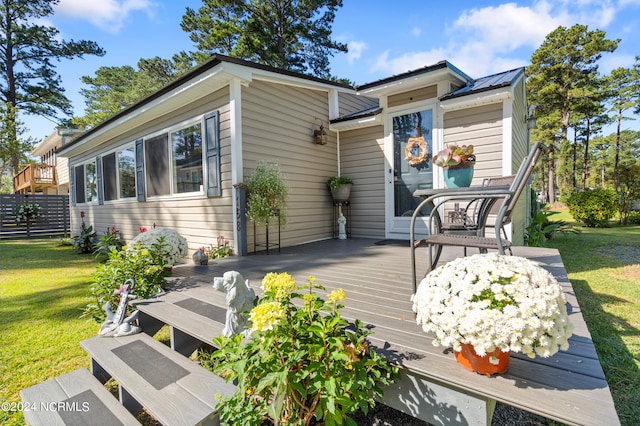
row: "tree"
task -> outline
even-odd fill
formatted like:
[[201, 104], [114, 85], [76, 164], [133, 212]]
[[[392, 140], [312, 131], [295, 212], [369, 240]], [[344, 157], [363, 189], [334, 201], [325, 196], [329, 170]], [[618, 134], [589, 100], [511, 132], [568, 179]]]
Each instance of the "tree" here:
[[[29, 162], [27, 155], [36, 141], [32, 138], [24, 139], [20, 137], [26, 132], [22, 122], [18, 119], [16, 108], [9, 103], [0, 103], [0, 148], [0, 175], [16, 175], [18, 164]], [[12, 187], [14, 182], [11, 182]]]
[[[613, 52], [617, 47], [619, 40], [609, 40], [605, 38], [605, 32], [600, 30], [589, 31], [587, 27], [577, 24], [570, 28], [560, 27], [550, 33], [540, 47], [533, 53], [528, 71], [527, 90], [529, 101], [537, 106], [536, 115], [540, 121], [541, 116], [546, 118], [545, 139], [539, 138], [547, 143], [548, 151], [548, 167], [549, 201], [553, 203], [555, 199], [553, 188], [555, 180], [555, 152], [558, 144], [568, 144], [567, 136], [572, 113], [576, 107], [576, 102], [587, 89], [598, 71], [597, 61], [601, 58], [603, 52]], [[534, 137], [540, 137], [540, 133], [534, 133]], [[549, 137], [551, 132], [554, 137]]]
[[88, 76], [82, 76], [82, 82], [91, 87], [81, 89], [80, 93], [84, 96], [86, 105], [84, 117], [73, 117], [74, 126], [82, 128], [95, 126], [122, 110], [163, 87], [184, 70], [173, 61], [157, 57], [147, 59], [139, 59], [137, 70], [130, 66], [118, 66], [114, 67], [104, 66], [97, 70], [94, 77]]
[[[53, 14], [52, 6], [58, 3], [58, 0], [0, 0], [0, 101], [4, 103], [8, 112], [15, 108], [15, 114], [22, 113], [45, 116], [56, 120], [59, 114], [71, 115], [71, 103], [65, 96], [61, 81], [55, 70], [54, 60], [71, 59], [89, 54], [102, 56], [104, 52], [95, 42], [83, 40], [79, 41], [60, 41], [58, 29], [41, 24], [47, 17]], [[0, 151], [10, 156], [10, 166], [15, 174], [19, 165], [20, 153], [13, 150], [7, 151], [10, 145], [16, 144], [19, 136], [16, 121], [5, 120], [7, 128]]]
[[616, 124], [616, 145], [614, 165], [614, 187], [617, 192], [619, 186], [618, 169], [620, 161], [621, 139], [621, 129], [622, 121], [631, 119], [625, 116], [625, 112], [634, 107], [634, 77], [632, 69], [624, 68], [615, 68], [606, 79], [611, 100], [611, 105], [610, 112], [613, 113]]
[[199, 52], [192, 55], [199, 63], [215, 52], [287, 70], [310, 74], [323, 78], [330, 78], [329, 58], [336, 52], [347, 52], [347, 45], [331, 40], [331, 28], [337, 8], [342, 6], [342, 0], [203, 0], [204, 5], [196, 11], [188, 7], [181, 23], [182, 29], [189, 33]]

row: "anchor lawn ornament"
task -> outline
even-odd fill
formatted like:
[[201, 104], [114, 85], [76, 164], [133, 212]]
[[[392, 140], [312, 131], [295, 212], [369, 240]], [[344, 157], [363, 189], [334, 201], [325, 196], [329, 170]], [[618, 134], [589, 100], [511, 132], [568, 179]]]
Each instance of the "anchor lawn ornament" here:
[[245, 328], [248, 317], [242, 313], [248, 312], [254, 307], [256, 296], [254, 290], [250, 287], [249, 280], [245, 280], [239, 272], [233, 271], [229, 271], [224, 273], [222, 277], [215, 277], [213, 281], [213, 288], [219, 291], [226, 292], [226, 300], [227, 308], [225, 324], [223, 331], [224, 337], [231, 337], [242, 332], [246, 334]]
[[114, 291], [114, 295], [120, 295], [120, 302], [115, 313], [111, 312], [111, 306], [110, 302], [106, 302], [102, 309], [106, 312], [107, 319], [101, 327], [98, 334], [103, 337], [117, 337], [135, 334], [141, 332], [141, 327], [130, 323], [137, 319], [139, 311], [135, 310], [131, 315], [125, 318], [125, 316], [129, 300], [135, 299], [136, 295], [130, 294], [135, 284], [133, 279], [127, 279], [124, 284]]

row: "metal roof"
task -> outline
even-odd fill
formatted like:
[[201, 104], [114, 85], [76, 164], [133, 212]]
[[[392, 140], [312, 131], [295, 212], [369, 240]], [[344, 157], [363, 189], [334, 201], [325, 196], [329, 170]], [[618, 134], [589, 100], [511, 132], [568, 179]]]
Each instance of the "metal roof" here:
[[520, 76], [524, 74], [525, 67], [519, 68], [480, 78], [472, 81], [465, 86], [455, 91], [441, 97], [440, 100], [445, 100], [459, 97], [481, 92], [492, 90], [499, 88], [511, 86]]

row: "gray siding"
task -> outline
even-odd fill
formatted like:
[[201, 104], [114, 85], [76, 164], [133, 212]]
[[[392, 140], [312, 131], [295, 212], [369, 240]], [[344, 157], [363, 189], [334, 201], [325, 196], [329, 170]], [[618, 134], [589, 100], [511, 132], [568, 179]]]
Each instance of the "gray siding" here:
[[354, 236], [360, 237], [385, 238], [385, 205], [383, 137], [383, 126], [375, 126], [357, 130], [341, 132], [340, 136], [342, 175], [349, 177], [354, 181], [351, 195], [352, 215], [352, 232]]
[[222, 197], [208, 198], [204, 195], [196, 195], [184, 197], [169, 197], [149, 198], [144, 202], [139, 202], [135, 199], [130, 199], [108, 202], [103, 205], [93, 204], [80, 204], [71, 207], [72, 227], [72, 235], [79, 234], [81, 225], [80, 212], [85, 211], [85, 224], [94, 226], [99, 235], [103, 235], [108, 227], [115, 226], [122, 231], [122, 236], [128, 241], [138, 234], [140, 227], [152, 228], [153, 226], [173, 228], [188, 240], [190, 252], [200, 247], [215, 244], [217, 236], [222, 235], [228, 239], [233, 240], [233, 228], [231, 171], [228, 88], [225, 87], [193, 103], [187, 105], [169, 114], [156, 118], [142, 127], [128, 133], [101, 146], [99, 151], [94, 151], [89, 155], [69, 159], [72, 165], [80, 163], [146, 136], [184, 121], [216, 110], [220, 112], [220, 139], [221, 151]]
[[[330, 194], [326, 186], [326, 180], [337, 173], [337, 146], [335, 133], [328, 131], [328, 143], [324, 145], [315, 145], [312, 131], [318, 128], [321, 119], [328, 128], [328, 93], [265, 82], [255, 81], [242, 91], [242, 104], [244, 176], [249, 176], [259, 161], [277, 163], [284, 175], [288, 186], [287, 215], [287, 226], [282, 228], [281, 241], [283, 247], [332, 237], [332, 215]], [[248, 223], [248, 251], [253, 251], [253, 225]], [[264, 226], [256, 229], [258, 243], [264, 242]], [[270, 241], [274, 240], [275, 230], [270, 230]]]

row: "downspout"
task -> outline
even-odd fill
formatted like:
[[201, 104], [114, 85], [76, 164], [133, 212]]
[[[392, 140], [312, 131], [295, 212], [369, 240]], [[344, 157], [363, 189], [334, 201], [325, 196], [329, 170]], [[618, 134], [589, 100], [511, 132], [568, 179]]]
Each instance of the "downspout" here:
[[245, 208], [246, 200], [246, 187], [242, 184], [243, 180], [242, 121], [241, 98], [241, 81], [238, 79], [232, 79], [229, 85], [230, 123], [231, 166], [232, 172], [232, 202], [233, 230], [236, 254], [240, 256], [247, 256], [247, 238]]

